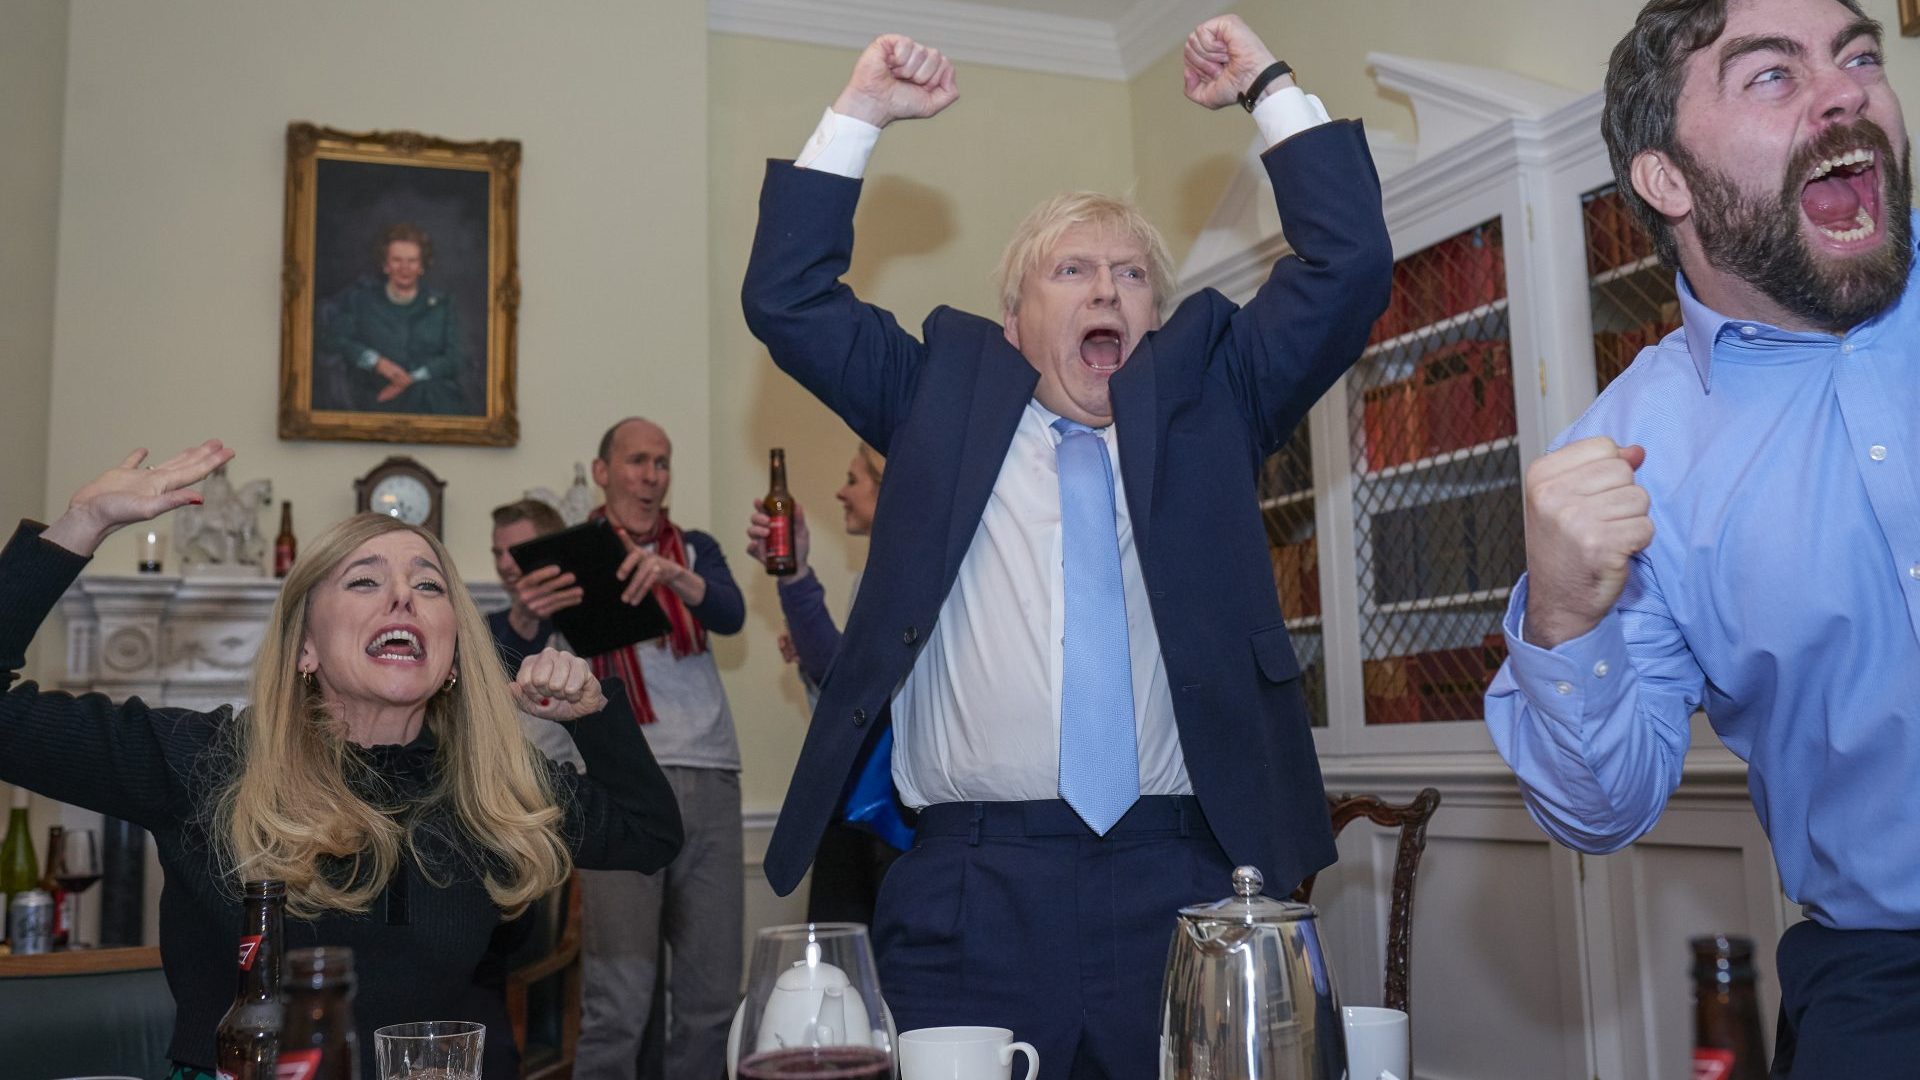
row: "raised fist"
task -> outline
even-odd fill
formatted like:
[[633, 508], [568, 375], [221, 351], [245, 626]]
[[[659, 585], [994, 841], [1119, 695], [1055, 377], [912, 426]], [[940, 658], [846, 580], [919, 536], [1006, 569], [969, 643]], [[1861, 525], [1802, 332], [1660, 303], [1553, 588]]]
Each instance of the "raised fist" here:
[[848, 83], [832, 107], [834, 111], [883, 128], [893, 120], [926, 118], [937, 114], [958, 99], [952, 62], [937, 50], [919, 44], [902, 35], [882, 35], [869, 44], [857, 60]]
[[1526, 471], [1526, 543], [1529, 587], [1524, 636], [1528, 642], [1546, 649], [1581, 636], [1598, 624], [1617, 602], [1624, 589], [1632, 556], [1644, 549], [1653, 538], [1649, 495], [1634, 479], [1634, 471], [1644, 462], [1645, 452], [1640, 446], [1620, 447], [1609, 438], [1600, 436], [1573, 442], [1536, 460]]
[[[1258, 76], [1275, 62], [1275, 57], [1242, 19], [1234, 15], [1224, 15], [1203, 22], [1189, 35], [1184, 48], [1184, 85], [1187, 98], [1210, 109], [1236, 103], [1238, 95], [1248, 89]], [[1290, 75], [1284, 75], [1270, 84], [1271, 89], [1294, 85]]]

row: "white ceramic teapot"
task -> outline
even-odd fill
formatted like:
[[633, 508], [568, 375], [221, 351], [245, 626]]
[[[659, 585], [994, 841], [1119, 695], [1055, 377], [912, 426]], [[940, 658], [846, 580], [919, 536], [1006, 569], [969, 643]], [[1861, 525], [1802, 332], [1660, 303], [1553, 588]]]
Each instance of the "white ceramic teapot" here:
[[[879, 1011], [883, 1028], [875, 1029], [874, 1018], [862, 996], [839, 967], [828, 963], [797, 961], [779, 976], [766, 1004], [751, 1054], [789, 1047], [840, 1045], [891, 1045], [895, 1034], [892, 1020], [882, 1001]], [[741, 1053], [741, 1033], [747, 1002], [743, 1001], [732, 1022], [727, 1051], [729, 1078], [733, 1080]]]

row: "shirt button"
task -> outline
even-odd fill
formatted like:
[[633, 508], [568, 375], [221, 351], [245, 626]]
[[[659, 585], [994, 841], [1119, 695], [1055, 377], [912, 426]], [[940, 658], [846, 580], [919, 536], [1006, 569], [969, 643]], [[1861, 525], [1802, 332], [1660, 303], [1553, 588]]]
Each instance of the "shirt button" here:
[[1757, 332], [1756, 327], [1749, 325], [1744, 325], [1739, 328], [1739, 333], [1744, 336], [1749, 337], [1754, 336]]
[[1570, 682], [1562, 680], [1554, 683], [1554, 688], [1557, 693], [1561, 695], [1570, 695], [1574, 688]]
[[1909, 568], [1909, 576], [1920, 581], [1920, 563], [1916, 563]]
[[917, 628], [910, 626], [903, 631], [902, 638], [904, 644], [911, 646], [917, 639], [918, 635]]
[[1885, 460], [1887, 456], [1887, 448], [1883, 445], [1875, 444], [1869, 448], [1869, 456], [1872, 460], [1877, 462]]
[[1841, 346], [1840, 351], [1844, 354], [1850, 354], [1853, 350], [1853, 345], [1850, 343], [1846, 343]]
[[867, 717], [866, 711], [862, 708], [856, 708], [852, 711], [851, 718], [854, 726], [857, 727], [863, 726], [866, 721]]
[[1593, 674], [1597, 677], [1604, 678], [1608, 673], [1610, 669], [1606, 661], [1602, 660], [1595, 663], [1593, 667]]

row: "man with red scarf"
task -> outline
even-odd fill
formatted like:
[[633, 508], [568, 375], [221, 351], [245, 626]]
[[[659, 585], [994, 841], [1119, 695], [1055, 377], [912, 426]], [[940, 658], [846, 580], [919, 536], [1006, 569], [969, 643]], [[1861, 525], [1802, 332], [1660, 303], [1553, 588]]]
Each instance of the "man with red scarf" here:
[[[669, 985], [674, 1005], [665, 1040], [665, 1077], [723, 1076], [727, 1031], [738, 999], [743, 915], [740, 759], [733, 722], [707, 635], [737, 633], [744, 623], [744, 601], [715, 540], [706, 533], [673, 525], [664, 508], [671, 480], [671, 441], [660, 426], [635, 416], [616, 423], [604, 434], [591, 472], [605, 499], [594, 515], [611, 521], [630, 550], [620, 572], [626, 603], [638, 604], [651, 593], [673, 624], [669, 635], [588, 658], [597, 676], [619, 675], [655, 757], [666, 772], [679, 802], [687, 835], [679, 858], [658, 874], [584, 871], [584, 967], [583, 1021], [575, 1074], [596, 1079], [634, 1077], [656, 985], [662, 939], [675, 954]], [[521, 603], [543, 618], [581, 601], [572, 577], [551, 567], [525, 575], [513, 586]]]

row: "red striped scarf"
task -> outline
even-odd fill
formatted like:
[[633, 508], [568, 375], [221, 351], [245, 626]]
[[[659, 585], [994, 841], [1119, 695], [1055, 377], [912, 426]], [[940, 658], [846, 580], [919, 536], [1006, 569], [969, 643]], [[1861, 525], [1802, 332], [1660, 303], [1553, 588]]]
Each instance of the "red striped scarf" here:
[[[638, 648], [655, 646], [653, 642], [638, 642], [588, 659], [590, 667], [597, 678], [618, 677], [622, 679], [632, 712], [641, 725], [651, 724], [657, 719], [644, 683], [638, 653]], [[667, 642], [675, 659], [681, 659], [707, 651], [707, 635], [705, 629], [693, 616], [680, 596], [663, 583], [653, 587], [652, 595], [669, 618], [671, 629]], [[682, 531], [670, 523], [663, 508], [652, 540], [656, 553], [684, 567], [689, 565]], [[606, 520], [606, 510], [602, 505], [589, 516], [595, 520]], [[649, 539], [631, 537], [636, 543], [647, 544]]]

